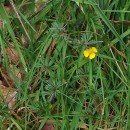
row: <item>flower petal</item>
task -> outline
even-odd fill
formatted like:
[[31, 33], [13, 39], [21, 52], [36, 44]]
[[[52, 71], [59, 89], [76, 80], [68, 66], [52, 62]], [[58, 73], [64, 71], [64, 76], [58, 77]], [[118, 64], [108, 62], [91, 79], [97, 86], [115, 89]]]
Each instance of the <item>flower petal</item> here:
[[98, 50], [94, 47], [91, 48], [94, 53], [98, 52], [96, 51]]
[[90, 59], [96, 58], [94, 57], [96, 56], [95, 53], [91, 53], [89, 56], [89, 60]]
[[89, 55], [89, 50], [85, 50], [83, 53], [85, 57], [88, 57]]

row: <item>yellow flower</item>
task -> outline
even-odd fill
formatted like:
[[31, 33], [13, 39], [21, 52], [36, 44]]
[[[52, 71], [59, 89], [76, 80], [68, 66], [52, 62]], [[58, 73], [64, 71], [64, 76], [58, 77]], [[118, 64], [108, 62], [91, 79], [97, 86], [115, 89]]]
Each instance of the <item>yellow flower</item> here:
[[89, 50], [87, 48], [84, 52], [84, 56], [87, 57], [89, 56]]
[[92, 51], [96, 53], [97, 51], [98, 50], [94, 47], [90, 48], [92, 49]]
[[84, 56], [89, 58], [90, 59], [94, 59], [96, 55], [95, 53], [97, 53], [97, 49], [94, 47], [90, 47], [92, 48], [87, 49], [83, 52]]
[[94, 57], [96, 56], [95, 53], [90, 53], [89, 58], [90, 59], [96, 58]]

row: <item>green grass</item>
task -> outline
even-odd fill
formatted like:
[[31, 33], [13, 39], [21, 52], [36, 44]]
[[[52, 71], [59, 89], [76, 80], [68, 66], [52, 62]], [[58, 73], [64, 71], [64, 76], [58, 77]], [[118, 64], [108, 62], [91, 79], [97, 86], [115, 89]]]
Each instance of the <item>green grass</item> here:
[[[41, 130], [47, 120], [50, 120], [56, 124], [56, 129], [65, 130], [99, 130], [109, 129], [122, 130], [130, 129], [130, 79], [130, 44], [129, 38], [130, 32], [129, 25], [120, 21], [125, 21], [129, 22], [130, 8], [129, 0], [102, 0], [52, 0], [45, 5], [45, 2], [41, 2], [36, 10], [37, 3], [33, 0], [32, 1], [18, 0], [13, 2], [17, 11], [15, 12], [9, 2], [3, 0], [0, 4], [0, 22], [1, 20], [0, 30], [1, 62], [0, 60], [1, 71], [5, 67], [7, 78], [10, 84], [18, 93], [16, 97], [17, 102], [14, 108], [10, 111], [7, 106], [7, 104], [3, 99], [0, 105], [0, 129], [5, 130], [11, 126], [11, 130]], [[19, 53], [19, 61], [13, 64], [6, 54], [6, 48], [13, 47]], [[93, 46], [99, 50], [96, 56], [93, 60], [83, 57], [83, 51], [87, 48], [89, 48]], [[9, 67], [10, 63], [15, 68], [17, 68], [22, 75], [24, 75], [23, 79], [18, 79], [14, 73], [15, 84], [11, 83], [9, 76], [11, 72]], [[22, 38], [23, 36], [29, 47], [24, 46]], [[95, 41], [96, 44], [85, 45], [89, 41]], [[119, 21], [121, 22], [119, 24], [111, 22], [111, 20]], [[8, 13], [7, 11], [7, 6], [12, 8]], [[3, 82], [4, 78], [1, 73], [1, 79]], [[16, 12], [20, 15], [20, 20], [16, 14]], [[98, 41], [103, 41], [102, 43], [98, 43]]]

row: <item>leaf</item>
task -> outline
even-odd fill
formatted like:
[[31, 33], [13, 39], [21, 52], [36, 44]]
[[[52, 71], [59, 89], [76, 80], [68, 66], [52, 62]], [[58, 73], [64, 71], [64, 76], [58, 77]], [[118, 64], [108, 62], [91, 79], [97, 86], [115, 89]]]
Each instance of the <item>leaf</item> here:
[[2, 19], [4, 22], [8, 30], [14, 44], [14, 46], [15, 46], [17, 51], [18, 51], [20, 58], [20, 60], [23, 65], [25, 70], [27, 71], [27, 69], [26, 65], [25, 60], [22, 53], [19, 45], [16, 39], [15, 35], [11, 26], [10, 23], [9, 17], [6, 12], [2, 3], [0, 3], [0, 10], [1, 8], [0, 14], [2, 18]]
[[13, 89], [9, 87], [3, 86], [5, 85], [0, 84], [0, 92], [2, 96], [3, 96], [5, 100], [8, 105], [8, 107], [10, 110], [13, 109], [14, 105], [15, 107], [16, 101], [15, 97], [17, 93], [14, 89]]
[[77, 2], [84, 4], [88, 4], [92, 5], [95, 11], [104, 22], [109, 28], [119, 41], [122, 45], [122, 43], [125, 44], [121, 37], [117, 32], [110, 22], [108, 18], [105, 16], [104, 12], [100, 9], [99, 5], [94, 1], [96, 0], [90, 0], [92, 1], [88, 0], [89, 1], [81, 0], [71, 0]]
[[22, 130], [22, 129], [18, 123], [14, 118], [11, 118], [12, 121], [18, 129], [18, 130]]
[[124, 43], [125, 44], [121, 37], [120, 36], [110, 22], [103, 12], [98, 5], [92, 4], [94, 5], [92, 5], [95, 10], [95, 11], [100, 17], [109, 28], [116, 37], [117, 39], [118, 37], [118, 39], [121, 44]]
[[11, 48], [7, 48], [5, 49], [7, 57], [7, 58], [13, 62], [15, 65], [19, 60], [20, 58], [18, 53], [15, 49]]

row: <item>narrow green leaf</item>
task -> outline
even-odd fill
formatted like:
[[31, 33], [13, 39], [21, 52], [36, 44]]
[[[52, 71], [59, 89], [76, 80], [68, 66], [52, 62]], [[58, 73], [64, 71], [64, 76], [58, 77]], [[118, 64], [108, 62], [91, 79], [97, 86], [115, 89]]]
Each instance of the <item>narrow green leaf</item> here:
[[18, 130], [22, 130], [22, 129], [17, 122], [17, 121], [12, 118], [11, 119], [12, 121], [18, 129]]
[[27, 71], [27, 69], [25, 61], [23, 55], [21, 51], [18, 43], [15, 37], [15, 35], [11, 26], [10, 23], [9, 17], [6, 12], [4, 8], [3, 4], [0, 3], [0, 7], [1, 11], [0, 9], [0, 14], [7, 28], [14, 43], [14, 47], [15, 46], [18, 53], [20, 57], [20, 59], [23, 65], [25, 70]]

